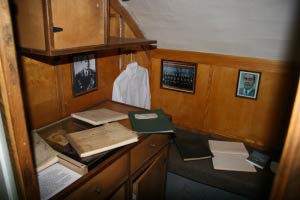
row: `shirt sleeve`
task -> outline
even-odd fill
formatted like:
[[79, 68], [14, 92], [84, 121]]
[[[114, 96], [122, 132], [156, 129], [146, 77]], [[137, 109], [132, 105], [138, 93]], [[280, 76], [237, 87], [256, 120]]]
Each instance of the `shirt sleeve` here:
[[118, 79], [117, 78], [114, 82], [113, 87], [112, 96], [112, 100], [115, 101], [119, 102], [123, 102], [122, 99], [120, 88], [118, 83]]
[[145, 107], [146, 109], [150, 109], [151, 107], [151, 96], [150, 89], [149, 78], [148, 71], [146, 68], [145, 77], [146, 75], [145, 80], [145, 88], [146, 92], [145, 101]]

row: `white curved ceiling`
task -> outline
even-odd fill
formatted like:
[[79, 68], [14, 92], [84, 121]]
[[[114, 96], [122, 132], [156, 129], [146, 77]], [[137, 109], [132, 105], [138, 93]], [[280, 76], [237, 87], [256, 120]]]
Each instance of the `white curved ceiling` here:
[[276, 60], [284, 60], [286, 55], [286, 51], [290, 44], [290, 28], [292, 23], [295, 4], [296, 0], [131, 0], [122, 3], [138, 24], [147, 38], [158, 40], [158, 48], [204, 52], [271, 59]]

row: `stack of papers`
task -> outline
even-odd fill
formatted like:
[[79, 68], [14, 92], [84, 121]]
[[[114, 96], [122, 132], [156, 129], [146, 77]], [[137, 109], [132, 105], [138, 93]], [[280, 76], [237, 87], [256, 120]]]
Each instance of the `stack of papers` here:
[[256, 172], [256, 171], [255, 167], [248, 162], [246, 160], [249, 155], [249, 154], [245, 147], [243, 143], [239, 142], [218, 141], [216, 140], [209, 140], [209, 146], [211, 151], [214, 156], [212, 159], [213, 163], [214, 169], [221, 170], [241, 171], [246, 172]]

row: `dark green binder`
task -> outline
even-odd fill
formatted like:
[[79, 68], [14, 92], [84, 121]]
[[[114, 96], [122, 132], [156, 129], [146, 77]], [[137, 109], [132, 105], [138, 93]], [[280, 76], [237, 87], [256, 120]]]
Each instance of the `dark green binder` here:
[[[175, 128], [174, 127], [170, 121], [169, 117], [167, 117], [161, 109], [156, 109], [158, 110], [137, 111], [132, 111], [128, 113], [129, 117], [132, 127], [133, 130], [139, 133], [162, 133], [166, 132], [166, 133], [170, 132], [174, 132]], [[157, 118], [145, 119], [138, 119], [138, 116], [144, 115], [143, 114], [147, 116], [149, 114], [157, 114]]]

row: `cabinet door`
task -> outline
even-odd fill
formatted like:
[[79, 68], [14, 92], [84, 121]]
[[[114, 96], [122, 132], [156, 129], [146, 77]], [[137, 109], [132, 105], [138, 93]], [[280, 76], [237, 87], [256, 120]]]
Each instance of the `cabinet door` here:
[[162, 151], [155, 159], [152, 163], [136, 180], [133, 184], [133, 199], [136, 198], [136, 200], [153, 200], [153, 199], [157, 200], [164, 199], [165, 195], [166, 174], [167, 166], [167, 147], [165, 147]]
[[61, 49], [103, 44], [105, 43], [106, 22], [107, 0], [51, 0], [52, 16], [53, 27], [59, 27], [63, 29], [62, 31], [53, 33], [53, 45], [54, 49]]
[[[120, 185], [125, 183], [128, 178], [128, 174], [129, 168], [128, 169], [129, 161], [129, 155], [125, 154], [120, 158], [87, 182], [81, 186], [67, 197], [66, 199], [71, 200], [79, 200], [102, 199], [106, 199], [111, 196]], [[122, 196], [122, 189], [117, 192], [117, 197]]]

